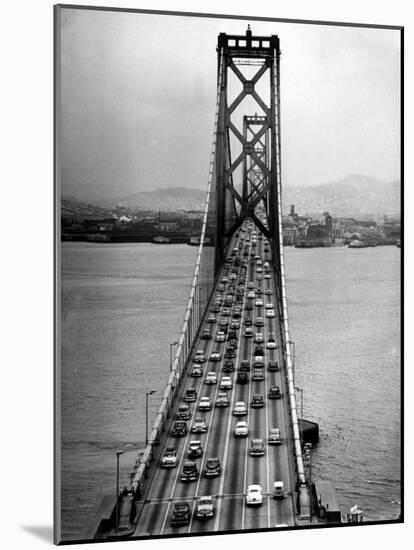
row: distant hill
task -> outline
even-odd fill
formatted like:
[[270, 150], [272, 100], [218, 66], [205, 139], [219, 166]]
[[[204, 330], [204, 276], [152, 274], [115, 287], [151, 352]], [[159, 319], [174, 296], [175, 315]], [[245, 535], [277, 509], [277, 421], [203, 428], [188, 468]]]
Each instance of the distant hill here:
[[315, 186], [285, 186], [282, 191], [283, 209], [284, 214], [288, 213], [291, 204], [295, 204], [295, 211], [300, 215], [320, 213], [327, 211], [335, 217], [346, 216], [352, 216], [356, 217], [369, 214], [376, 216], [381, 216], [385, 214], [400, 214], [400, 181], [385, 182], [362, 175], [350, 175], [338, 181], [326, 183]]
[[[399, 181], [385, 182], [362, 175], [350, 175], [340, 180], [326, 183], [315, 186], [284, 186], [282, 191], [283, 207], [283, 213], [288, 214], [291, 204], [295, 204], [295, 211], [301, 215], [320, 214], [325, 211], [329, 211], [334, 217], [348, 216], [359, 217], [370, 214], [374, 216], [381, 216], [385, 214], [396, 215], [400, 214], [400, 185]], [[112, 212], [119, 202], [129, 210], [174, 211], [182, 209], [189, 210], [199, 210], [203, 208], [205, 199], [205, 190], [175, 187], [166, 189], [139, 192], [131, 195], [93, 201], [95, 205], [87, 205], [73, 198], [65, 197], [61, 203], [66, 207], [61, 211], [75, 211], [82, 206], [82, 210], [91, 212], [95, 207], [96, 215]]]
[[98, 205], [105, 208], [113, 208], [120, 200], [130, 210], [136, 209], [139, 210], [151, 210], [174, 211], [182, 209], [189, 210], [199, 210], [203, 209], [205, 201], [206, 191], [204, 190], [181, 187], [175, 187], [166, 189], [159, 189], [152, 191], [145, 191], [126, 196], [118, 197], [111, 199], [107, 199], [97, 202]]

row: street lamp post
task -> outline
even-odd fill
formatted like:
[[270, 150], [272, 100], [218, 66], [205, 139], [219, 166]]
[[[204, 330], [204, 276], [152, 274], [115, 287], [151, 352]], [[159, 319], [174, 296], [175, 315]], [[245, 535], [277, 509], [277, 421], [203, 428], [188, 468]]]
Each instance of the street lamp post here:
[[125, 452], [122, 450], [117, 450], [116, 453], [117, 466], [116, 467], [116, 505], [115, 526], [115, 530], [116, 534], [118, 532], [119, 518], [119, 457]]
[[148, 392], [146, 392], [146, 432], [146, 447], [148, 444], [148, 396], [156, 393], [156, 390], [152, 390]]
[[170, 344], [170, 372], [172, 371], [173, 361], [172, 354], [173, 356], [173, 350], [174, 346], [178, 345], [178, 341], [176, 341]]
[[295, 342], [292, 340], [288, 340], [289, 345], [291, 349], [292, 352], [293, 350], [293, 353], [291, 353], [292, 357], [293, 376], [293, 381], [295, 381]]
[[300, 391], [301, 395], [301, 418], [300, 422], [301, 438], [301, 443], [303, 443], [303, 389], [299, 388], [300, 387], [295, 386], [295, 390]]

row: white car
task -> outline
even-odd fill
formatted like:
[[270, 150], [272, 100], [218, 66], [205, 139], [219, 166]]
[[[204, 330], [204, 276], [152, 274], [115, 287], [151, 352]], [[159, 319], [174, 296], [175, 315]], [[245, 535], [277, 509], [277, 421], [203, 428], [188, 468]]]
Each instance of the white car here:
[[259, 299], [257, 299], [255, 303], [256, 307], [262, 307], [263, 305], [263, 300]]
[[224, 377], [222, 377], [220, 384], [220, 389], [226, 390], [231, 389], [232, 389], [232, 381], [230, 377], [226, 376]]
[[257, 484], [253, 484], [248, 486], [246, 496], [246, 505], [261, 505], [263, 501], [262, 491], [262, 487]]
[[275, 316], [275, 311], [273, 310], [267, 310], [266, 315], [267, 318], [274, 318]]
[[225, 333], [223, 331], [219, 331], [216, 336], [216, 342], [224, 342], [225, 340]]
[[265, 304], [265, 309], [274, 309], [274, 307], [273, 303], [269, 302]]
[[248, 435], [248, 425], [246, 421], [238, 421], [235, 426], [234, 431], [235, 438], [236, 437], [247, 437]]
[[269, 273], [267, 273], [264, 275], [264, 279], [270, 279], [271, 277]]
[[199, 403], [198, 408], [201, 411], [208, 411], [211, 409], [211, 405], [210, 398], [206, 396], [201, 398]]
[[249, 291], [247, 297], [249, 299], [254, 299], [255, 297], [255, 293], [253, 291]]
[[215, 351], [211, 353], [210, 357], [210, 361], [220, 361], [221, 359], [221, 354], [219, 352]]
[[261, 333], [256, 333], [255, 338], [255, 343], [259, 343], [257, 344], [263, 343], [263, 334]]
[[247, 406], [245, 402], [243, 401], [237, 401], [235, 405], [233, 411], [233, 415], [236, 416], [242, 416], [247, 414]]
[[208, 372], [205, 380], [206, 384], [216, 384], [217, 382], [217, 374], [214, 372]]
[[266, 348], [269, 349], [276, 349], [277, 346], [275, 341], [273, 340], [269, 340], [266, 345]]

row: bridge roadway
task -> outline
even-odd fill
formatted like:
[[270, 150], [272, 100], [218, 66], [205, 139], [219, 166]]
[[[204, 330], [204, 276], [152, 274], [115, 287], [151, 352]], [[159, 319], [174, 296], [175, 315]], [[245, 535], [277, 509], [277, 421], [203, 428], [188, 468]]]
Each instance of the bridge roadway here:
[[[197, 402], [191, 404], [192, 417], [187, 422], [189, 429], [195, 417], [205, 417], [208, 428], [205, 434], [193, 434], [189, 431], [186, 437], [176, 438], [168, 434], [162, 443], [161, 456], [164, 448], [171, 446], [177, 449], [177, 467], [169, 470], [157, 466], [134, 532], [134, 536], [193, 533], [207, 531], [224, 531], [267, 528], [280, 524], [295, 525], [295, 520], [293, 452], [291, 443], [285, 382], [280, 325], [278, 317], [273, 274], [268, 278], [259, 279], [254, 255], [271, 264], [270, 247], [265, 251], [265, 239], [251, 222], [245, 222], [246, 231], [239, 230], [233, 238], [232, 248], [241, 246], [240, 259], [244, 259], [243, 253], [247, 245], [249, 252], [247, 270], [245, 279], [241, 319], [233, 373], [223, 372], [224, 354], [228, 342], [216, 342], [220, 319], [233, 319], [232, 315], [223, 318], [223, 306], [217, 314], [217, 323], [207, 323], [208, 313], [200, 332], [194, 350], [204, 350], [206, 361], [202, 364], [203, 375], [199, 379], [188, 376], [183, 385], [183, 395], [188, 387], [197, 387], [198, 397]], [[236, 384], [237, 369], [242, 359], [249, 359], [251, 366], [249, 377], [251, 379], [256, 336], [244, 338], [245, 322], [248, 318], [252, 319], [253, 333], [262, 332], [264, 339], [265, 379], [261, 381], [250, 380], [246, 385]], [[200, 475], [196, 482], [182, 482], [180, 479], [190, 440], [202, 440], [203, 454], [196, 462]], [[219, 383], [223, 375], [232, 377], [233, 388], [227, 391], [231, 406], [224, 408], [213, 407], [220, 385], [205, 385], [206, 373], [215, 371]], [[212, 519], [204, 521], [197, 519], [194, 514], [197, 498], [205, 495], [215, 495], [215, 513]], [[184, 526], [171, 526], [170, 521], [174, 502], [184, 500], [189, 503], [192, 514], [189, 524]], [[247, 507], [245, 503], [247, 485], [259, 483], [263, 489], [263, 505], [256, 507]], [[215, 478], [207, 478], [203, 476], [205, 462], [208, 457], [219, 457], [222, 468], [221, 475]], [[262, 438], [265, 443], [265, 455], [260, 457], [249, 456], [249, 446], [251, 438]], [[237, 420], [247, 420], [249, 429], [248, 438], [235, 438], [233, 431]], [[277, 426], [281, 429], [282, 445], [267, 445], [268, 430]], [[275, 500], [272, 495], [273, 483], [276, 479], [284, 482], [285, 496], [284, 500]], [[245, 401], [248, 407], [248, 416], [237, 417], [231, 414], [236, 401]], [[255, 306], [256, 298], [261, 298], [264, 304], [271, 301], [275, 307], [275, 318], [266, 318], [266, 308]], [[204, 396], [210, 397], [212, 408], [208, 413], [198, 413], [199, 399]], [[264, 395], [265, 403], [263, 408], [250, 407], [251, 395], [259, 392]], [[282, 399], [267, 399], [268, 390], [271, 385], [278, 385], [282, 392]], [[223, 276], [230, 278], [234, 265], [224, 264], [218, 280], [219, 284]], [[266, 343], [270, 332], [275, 334], [277, 349], [266, 349]], [[206, 326], [212, 327], [212, 340], [199, 339]], [[268, 368], [269, 360], [277, 360], [282, 370], [270, 372]], [[211, 303], [219, 296], [225, 297], [231, 280], [220, 293], [216, 287]], [[219, 362], [209, 361], [211, 351], [219, 351], [222, 357]], [[254, 282], [255, 299], [248, 299], [248, 282]], [[264, 317], [264, 326], [255, 328], [256, 317]], [[258, 236], [256, 248], [253, 247], [251, 234], [255, 230]], [[235, 283], [236, 290], [243, 271], [239, 266]], [[247, 301], [253, 302], [253, 309], [246, 310]], [[257, 288], [262, 288], [263, 294], [257, 294]]]

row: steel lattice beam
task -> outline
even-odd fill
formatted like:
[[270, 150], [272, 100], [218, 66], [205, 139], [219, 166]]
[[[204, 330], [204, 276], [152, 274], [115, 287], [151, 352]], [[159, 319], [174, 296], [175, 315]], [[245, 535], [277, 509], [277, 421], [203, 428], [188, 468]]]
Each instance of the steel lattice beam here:
[[[271, 243], [275, 253], [273, 257], [278, 258], [279, 237], [278, 210], [278, 199], [280, 187], [280, 130], [279, 65], [280, 51], [278, 36], [253, 36], [249, 27], [245, 35], [228, 35], [222, 32], [219, 36], [217, 45], [220, 89], [219, 100], [216, 160], [216, 216], [217, 228], [216, 251], [216, 272], [221, 264], [230, 238], [246, 217], [252, 217]], [[239, 113], [247, 99], [255, 103], [260, 114], [251, 115], [251, 109], [242, 118], [242, 127]], [[229, 79], [233, 79], [242, 88], [233, 99], [229, 98]], [[267, 216], [267, 223], [263, 226], [256, 213], [256, 208], [261, 204]], [[267, 94], [259, 93], [259, 86], [267, 90]], [[267, 75], [268, 81], [263, 84]]]

